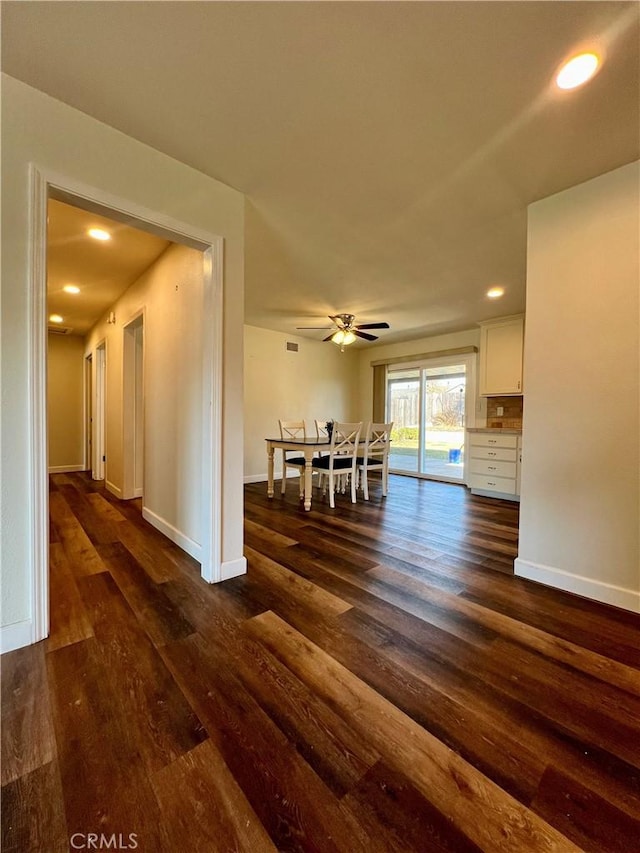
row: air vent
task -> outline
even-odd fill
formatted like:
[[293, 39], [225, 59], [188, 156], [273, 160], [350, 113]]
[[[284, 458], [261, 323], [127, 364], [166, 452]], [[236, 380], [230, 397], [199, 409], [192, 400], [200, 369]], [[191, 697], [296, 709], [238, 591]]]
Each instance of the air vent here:
[[299, 348], [299, 347], [298, 343], [292, 342], [287, 342], [286, 345], [286, 349], [287, 351], [298, 352]]
[[72, 329], [68, 327], [64, 327], [57, 325], [55, 326], [48, 326], [48, 333], [55, 335], [68, 335], [72, 333]]

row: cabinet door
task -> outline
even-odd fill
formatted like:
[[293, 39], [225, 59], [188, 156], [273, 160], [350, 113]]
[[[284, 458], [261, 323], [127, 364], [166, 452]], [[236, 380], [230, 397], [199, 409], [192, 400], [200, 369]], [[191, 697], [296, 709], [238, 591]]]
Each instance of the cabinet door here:
[[484, 396], [495, 395], [522, 395], [523, 322], [522, 318], [518, 318], [483, 326], [481, 332], [480, 377], [480, 394]]

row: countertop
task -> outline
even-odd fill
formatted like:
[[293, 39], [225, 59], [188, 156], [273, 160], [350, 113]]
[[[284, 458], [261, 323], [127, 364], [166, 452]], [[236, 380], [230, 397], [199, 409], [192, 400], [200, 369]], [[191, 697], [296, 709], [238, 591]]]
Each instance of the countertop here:
[[500, 428], [478, 427], [471, 428], [467, 426], [467, 431], [473, 433], [492, 433], [503, 434], [522, 435], [522, 429], [510, 428]]

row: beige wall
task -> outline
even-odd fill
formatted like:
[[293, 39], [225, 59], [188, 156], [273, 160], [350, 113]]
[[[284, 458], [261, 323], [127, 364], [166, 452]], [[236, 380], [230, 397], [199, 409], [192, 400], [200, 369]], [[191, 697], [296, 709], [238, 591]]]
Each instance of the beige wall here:
[[[479, 345], [480, 329], [475, 329], [402, 343], [341, 351], [337, 346], [245, 325], [245, 482], [266, 480], [266, 455], [264, 441], [266, 437], [278, 434], [278, 419], [298, 420], [305, 419], [312, 424], [315, 418], [326, 418], [369, 421], [372, 416], [372, 374], [371, 361], [410, 354], [432, 352], [446, 349]], [[477, 417], [480, 423], [486, 412], [486, 402], [482, 399], [476, 399]], [[286, 341], [299, 343], [299, 351], [295, 353], [286, 350]], [[276, 472], [279, 476], [279, 459], [276, 455]]]
[[[201, 544], [202, 434], [203, 410], [202, 372], [203, 254], [197, 250], [172, 244], [160, 257], [123, 295], [109, 310], [86, 338], [86, 354], [92, 353], [103, 340], [106, 344], [106, 486], [120, 497], [124, 487], [123, 407], [123, 353], [124, 327], [144, 310], [144, 510], [150, 521], [175, 529], [179, 535], [189, 540], [186, 544], [191, 552]], [[115, 324], [106, 323], [109, 311], [115, 314]]]
[[[359, 386], [360, 390], [358, 419], [370, 420], [372, 416], [373, 394], [373, 370], [370, 362], [387, 359], [472, 346], [479, 347], [480, 339], [480, 328], [463, 331], [392, 344], [372, 346], [359, 351]], [[476, 397], [476, 423], [481, 424], [486, 416], [486, 399]]]
[[634, 163], [532, 205], [529, 210], [527, 302], [526, 307], [524, 441], [518, 574], [635, 610], [640, 610], [639, 487], [639, 396], [640, 184], [639, 163]]
[[83, 338], [76, 336], [67, 336], [48, 334], [47, 374], [47, 399], [48, 463], [50, 471], [75, 471], [84, 469], [84, 352]]
[[12, 643], [21, 642], [30, 630], [32, 609], [31, 582], [33, 561], [32, 502], [27, 472], [30, 468], [29, 353], [30, 215], [29, 163], [39, 167], [192, 226], [195, 230], [224, 237], [224, 268], [223, 473], [222, 561], [242, 561], [243, 300], [244, 202], [242, 194], [64, 104], [2, 74], [2, 335], [2, 495], [1, 510], [2, 536], [2, 627], [11, 626], [3, 634]]
[[[250, 326], [245, 326], [245, 481], [258, 481], [267, 479], [267, 464], [265, 438], [279, 435], [278, 420], [307, 420], [312, 426], [315, 419], [353, 420], [357, 413], [358, 356], [354, 351], [341, 352], [337, 346], [329, 342], [322, 343], [299, 337]], [[286, 351], [287, 340], [299, 344], [299, 352]], [[276, 456], [276, 470], [280, 464]]]

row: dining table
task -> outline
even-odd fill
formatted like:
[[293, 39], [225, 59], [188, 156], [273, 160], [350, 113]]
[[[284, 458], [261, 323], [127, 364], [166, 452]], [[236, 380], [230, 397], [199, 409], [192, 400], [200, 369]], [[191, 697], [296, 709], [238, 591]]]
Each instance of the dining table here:
[[312, 476], [313, 472], [312, 463], [314, 454], [328, 449], [331, 443], [329, 438], [266, 438], [268, 461], [268, 478], [267, 495], [270, 500], [274, 495], [274, 456], [276, 448], [285, 451], [297, 451], [305, 458], [304, 479], [304, 508], [307, 512], [311, 509], [312, 493]]

